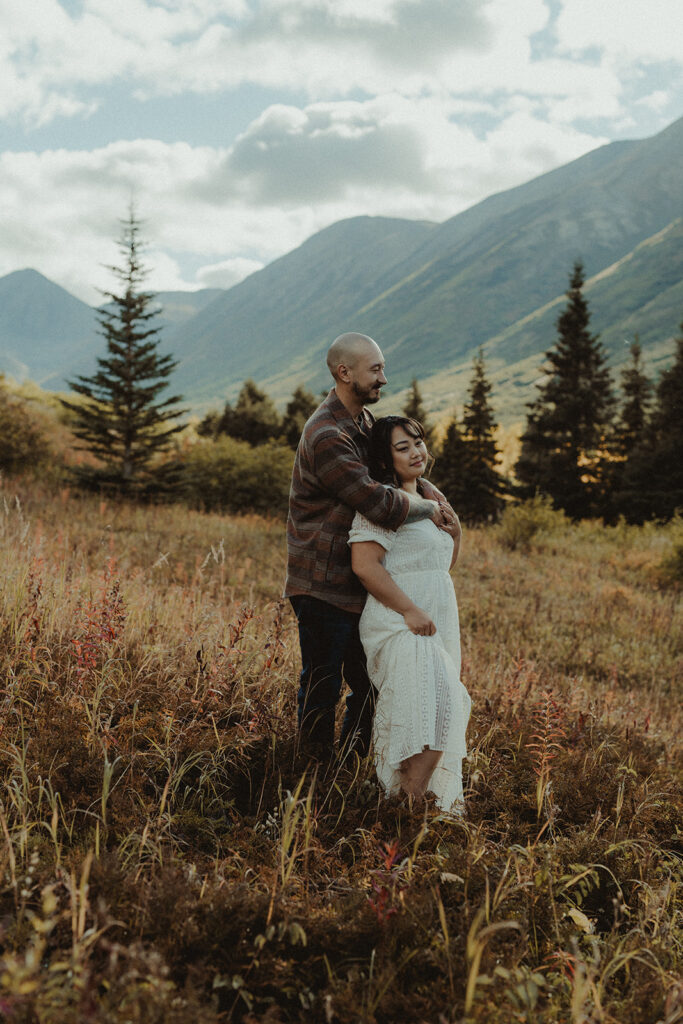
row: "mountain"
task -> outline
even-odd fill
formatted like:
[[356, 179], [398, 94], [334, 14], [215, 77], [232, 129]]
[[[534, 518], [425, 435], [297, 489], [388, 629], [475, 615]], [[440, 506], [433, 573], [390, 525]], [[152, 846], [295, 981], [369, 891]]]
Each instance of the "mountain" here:
[[234, 396], [242, 380], [250, 375], [282, 402], [300, 381], [316, 392], [328, 382], [323, 355], [332, 338], [345, 329], [359, 330], [376, 338], [386, 355], [392, 392], [405, 388], [414, 375], [422, 381], [425, 394], [437, 411], [462, 400], [473, 354], [481, 347], [491, 362], [496, 389], [505, 400], [506, 416], [521, 416], [543, 352], [555, 342], [554, 325], [574, 260], [584, 261], [595, 324], [617, 364], [628, 355], [625, 344], [637, 329], [647, 354], [659, 360], [676, 329], [681, 315], [683, 176], [678, 172], [683, 156], [683, 118], [652, 139], [614, 142], [521, 186], [489, 198], [439, 225], [363, 217], [340, 222], [318, 233], [295, 250], [230, 289], [171, 334], [171, 348], [180, 360], [177, 384], [199, 407]]
[[[574, 260], [583, 260], [594, 329], [600, 332], [616, 371], [625, 359], [635, 332], [641, 336], [646, 364], [655, 372], [667, 365], [683, 309], [683, 119], [650, 139], [614, 142], [525, 184], [489, 198], [440, 224], [379, 217], [357, 217], [334, 224], [229, 290], [160, 294], [163, 311], [163, 348], [179, 361], [172, 385], [199, 412], [235, 397], [244, 378], [252, 377], [282, 405], [301, 382], [317, 393], [330, 382], [323, 356], [332, 339], [346, 329], [373, 335], [385, 353], [390, 386], [382, 408], [396, 409], [411, 378], [418, 377], [427, 406], [437, 415], [464, 401], [473, 355], [482, 347], [494, 386], [493, 399], [501, 422], [520, 420], [533, 393], [544, 351], [554, 345], [556, 322]], [[0, 279], [0, 370], [22, 365], [44, 383], [81, 373], [84, 354], [93, 355], [83, 324], [93, 311], [31, 270]]]
[[[33, 269], [26, 269], [11, 273], [0, 279], [0, 370], [20, 380], [30, 378], [48, 389], [64, 390], [66, 381], [79, 374], [89, 374], [95, 369], [96, 357], [104, 353], [104, 343], [98, 332], [97, 311]], [[173, 291], [157, 293], [156, 298], [162, 310], [154, 324], [166, 333], [194, 316], [223, 293], [222, 289], [213, 288], [191, 292]]]
[[[217, 401], [249, 375], [273, 384], [277, 378], [320, 382], [321, 337], [331, 340], [357, 315], [357, 310], [377, 296], [376, 282], [404, 259], [405, 253], [420, 245], [437, 226], [430, 223], [384, 218], [359, 217], [333, 224], [306, 241], [302, 246], [262, 269], [230, 289], [170, 335], [169, 347], [180, 361], [175, 382], [196, 403]], [[284, 384], [274, 388], [281, 398], [289, 385]]]
[[0, 370], [20, 379], [31, 377], [43, 386], [59, 389], [64, 387], [64, 377], [76, 372], [84, 372], [93, 368], [96, 343], [96, 323], [93, 309], [35, 270], [25, 269], [8, 274], [0, 279]]
[[156, 300], [162, 309], [156, 322], [160, 329], [183, 323], [195, 315], [213, 301], [224, 293], [224, 289], [216, 288], [209, 288], [196, 291], [163, 291], [156, 294]]

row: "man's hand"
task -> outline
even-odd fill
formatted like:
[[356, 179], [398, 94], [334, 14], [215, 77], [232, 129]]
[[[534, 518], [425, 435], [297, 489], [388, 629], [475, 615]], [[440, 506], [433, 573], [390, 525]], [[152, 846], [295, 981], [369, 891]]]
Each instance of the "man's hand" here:
[[459, 539], [462, 533], [461, 526], [458, 516], [449, 504], [440, 501], [439, 508], [442, 517], [442, 521], [436, 525], [445, 532], [446, 532], [455, 540]]
[[439, 529], [441, 529], [448, 533], [454, 540], [460, 537], [461, 533], [461, 526], [457, 515], [450, 505], [444, 501], [439, 501], [436, 508], [432, 514], [431, 519]]
[[416, 606], [403, 613], [404, 620], [407, 626], [414, 635], [431, 636], [436, 633], [436, 626], [428, 615], [421, 609]]

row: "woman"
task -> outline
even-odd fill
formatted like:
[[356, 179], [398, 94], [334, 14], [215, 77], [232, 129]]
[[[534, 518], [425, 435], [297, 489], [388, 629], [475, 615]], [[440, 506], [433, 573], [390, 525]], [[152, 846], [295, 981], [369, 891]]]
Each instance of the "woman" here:
[[[357, 512], [350, 533], [353, 569], [369, 593], [360, 622], [360, 634], [367, 657], [369, 675], [378, 692], [374, 729], [374, 747], [378, 779], [388, 796], [402, 789], [411, 797], [421, 799], [428, 789], [435, 793], [437, 805], [444, 810], [457, 809], [462, 800], [462, 760], [466, 755], [465, 732], [472, 702], [460, 679], [460, 654], [458, 609], [449, 570], [458, 558], [460, 527], [455, 516], [455, 538], [428, 520], [404, 525], [394, 532], [375, 526]], [[420, 481], [428, 462], [424, 431], [419, 422], [403, 416], [389, 416], [375, 421], [370, 441], [371, 471], [376, 478], [400, 487], [410, 493], [420, 493]]]

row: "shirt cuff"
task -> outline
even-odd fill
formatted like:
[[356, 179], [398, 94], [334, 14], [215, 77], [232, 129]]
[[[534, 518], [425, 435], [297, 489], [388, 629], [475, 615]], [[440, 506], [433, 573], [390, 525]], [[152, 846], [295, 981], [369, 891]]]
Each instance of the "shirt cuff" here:
[[438, 503], [432, 500], [423, 498], [420, 496], [408, 495], [409, 505], [408, 513], [404, 522], [407, 524], [420, 521], [431, 518], [433, 514], [438, 508]]

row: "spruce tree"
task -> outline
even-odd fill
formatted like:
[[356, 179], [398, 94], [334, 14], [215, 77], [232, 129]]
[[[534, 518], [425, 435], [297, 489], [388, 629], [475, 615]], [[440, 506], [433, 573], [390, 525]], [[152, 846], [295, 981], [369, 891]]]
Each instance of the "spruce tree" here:
[[582, 263], [576, 262], [570, 277], [567, 305], [557, 320], [558, 339], [555, 348], [546, 352], [545, 378], [539, 386], [539, 395], [529, 408], [520, 457], [515, 468], [523, 497], [540, 491], [550, 496], [555, 506], [574, 518], [603, 514], [606, 506], [609, 480], [609, 445], [614, 403], [609, 372], [603, 347], [589, 329], [590, 313], [583, 293], [584, 273]]
[[131, 205], [127, 219], [123, 222], [119, 246], [122, 258], [122, 265], [108, 267], [121, 283], [117, 291], [102, 291], [107, 302], [98, 310], [98, 322], [107, 347], [107, 357], [97, 357], [98, 369], [91, 377], [79, 376], [69, 383], [72, 390], [83, 397], [83, 402], [62, 401], [75, 417], [74, 433], [102, 463], [103, 467], [79, 467], [76, 472], [79, 481], [87, 485], [104, 486], [126, 493], [142, 490], [154, 480], [150, 465], [155, 456], [168, 448], [172, 437], [183, 427], [172, 422], [184, 413], [176, 407], [182, 399], [178, 395], [159, 400], [177, 363], [168, 355], [159, 355], [160, 330], [153, 324], [159, 310], [155, 305], [155, 295], [143, 289], [142, 284], [148, 273], [142, 259], [141, 225]]
[[616, 431], [617, 450], [626, 457], [638, 444], [643, 441], [652, 391], [652, 383], [644, 373], [642, 367], [642, 351], [637, 334], [630, 348], [631, 358], [630, 364], [622, 371], [621, 380], [623, 399]]
[[282, 431], [284, 439], [289, 446], [296, 450], [305, 423], [319, 405], [313, 394], [306, 390], [303, 386], [298, 385], [286, 407], [285, 413], [282, 424]]
[[417, 379], [413, 378], [402, 411], [404, 415], [418, 421], [422, 426], [425, 432], [425, 438], [428, 450], [431, 450], [434, 445], [434, 440], [433, 431], [428, 421], [427, 413], [424, 407], [422, 398]]
[[462, 507], [463, 515], [467, 522], [481, 522], [496, 519], [504, 505], [503, 495], [507, 485], [498, 470], [500, 456], [495, 436], [497, 426], [489, 399], [492, 386], [486, 377], [483, 356], [481, 349], [473, 362], [473, 373], [468, 390], [468, 401], [465, 405], [463, 417], [463, 440], [465, 448], [466, 480], [466, 500]]
[[632, 449], [624, 470], [620, 507], [629, 520], [637, 522], [652, 518], [668, 519], [677, 513], [683, 512], [683, 325], [682, 321], [672, 366], [662, 374], [656, 388], [654, 407], [642, 441]]
[[430, 477], [444, 494], [458, 514], [464, 516], [464, 511], [467, 499], [467, 450], [457, 418], [456, 411], [449, 422], [442, 442], [438, 450], [434, 467]]
[[637, 334], [630, 348], [631, 359], [629, 365], [621, 372], [621, 387], [623, 398], [614, 434], [613, 459], [611, 466], [610, 507], [606, 512], [608, 519], [615, 520], [619, 514], [627, 514], [630, 504], [630, 499], [624, 492], [627, 465], [633, 451], [645, 442], [649, 406], [651, 401], [652, 385], [642, 369], [641, 348]]

